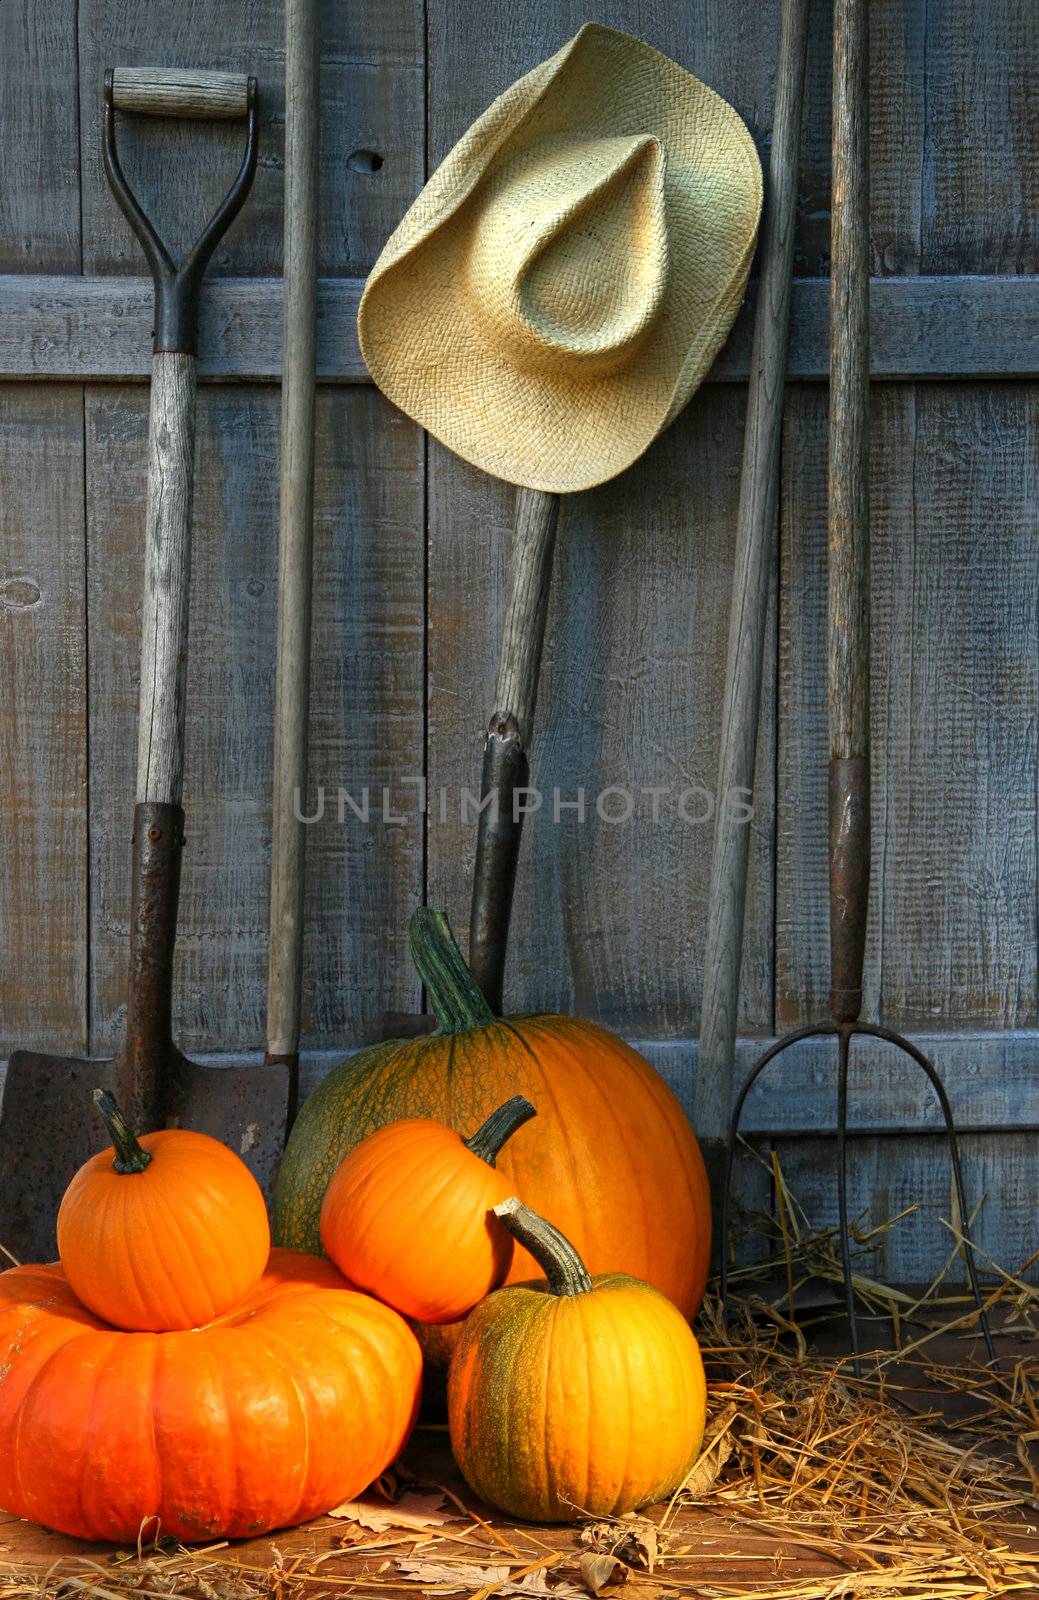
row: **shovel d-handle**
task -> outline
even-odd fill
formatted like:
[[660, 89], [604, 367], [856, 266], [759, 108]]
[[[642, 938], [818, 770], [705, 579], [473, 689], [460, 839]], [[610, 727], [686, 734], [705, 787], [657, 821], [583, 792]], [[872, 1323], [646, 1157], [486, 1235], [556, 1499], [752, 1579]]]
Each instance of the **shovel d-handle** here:
[[[179, 805], [182, 796], [185, 697], [189, 596], [199, 294], [203, 275], [215, 247], [243, 205], [255, 174], [257, 151], [257, 87], [255, 78], [223, 73], [117, 68], [105, 72], [103, 100], [103, 148], [105, 168], [114, 196], [140, 242], [153, 276], [155, 291], [154, 351], [150, 406], [144, 591], [136, 801]], [[116, 112], [209, 119], [244, 118], [247, 123], [246, 145], [239, 173], [215, 213], [181, 263], [175, 262], [126, 180], [120, 162], [116, 140]]]
[[481, 791], [481, 802], [470, 921], [469, 963], [472, 974], [492, 1009], [501, 1011], [508, 932], [524, 810], [517, 792], [527, 786], [529, 775], [528, 755], [536, 705], [560, 503], [558, 495], [522, 488], [517, 490], [506, 602], [495, 691], [495, 707], [486, 736]]
[[211, 120], [247, 118], [251, 93], [255, 100], [255, 80], [244, 74], [183, 68], [155, 68], [124, 67], [112, 69], [112, 103], [115, 109], [125, 112], [147, 115]]
[[[257, 79], [224, 73], [178, 72], [168, 69], [109, 69], [105, 72], [103, 95], [103, 155], [106, 174], [116, 200], [141, 244], [153, 276], [156, 296], [153, 350], [197, 353], [198, 303], [202, 278], [214, 250], [245, 202], [255, 174], [257, 154]], [[176, 263], [124, 177], [117, 149], [115, 110], [139, 114], [211, 120], [243, 117], [247, 123], [246, 145], [239, 172], [216, 211], [180, 264]]]

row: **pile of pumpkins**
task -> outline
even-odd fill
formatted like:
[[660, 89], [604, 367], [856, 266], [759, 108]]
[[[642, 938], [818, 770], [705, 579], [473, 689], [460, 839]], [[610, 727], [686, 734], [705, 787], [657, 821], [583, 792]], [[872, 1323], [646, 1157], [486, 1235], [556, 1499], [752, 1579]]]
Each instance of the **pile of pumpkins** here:
[[417, 1414], [425, 1360], [448, 1361], [449, 1436], [461, 1472], [482, 1500], [534, 1522], [618, 1514], [669, 1495], [686, 1477], [703, 1439], [704, 1367], [688, 1321], [703, 1295], [711, 1228], [700, 1150], [676, 1100], [645, 1060], [603, 1029], [559, 1015], [498, 1019], [487, 1009], [441, 914], [422, 907], [412, 919], [411, 947], [439, 1023], [435, 1035], [365, 1050], [331, 1074], [303, 1108], [286, 1150], [274, 1203], [275, 1247], [262, 1194], [240, 1157], [207, 1136], [174, 1128], [136, 1139], [109, 1095], [94, 1095], [113, 1142], [74, 1176], [57, 1216], [60, 1263], [17, 1267], [0, 1274], [0, 1507], [80, 1538], [126, 1541], [161, 1533], [185, 1540], [245, 1537], [306, 1521], [355, 1496], [401, 1453]]

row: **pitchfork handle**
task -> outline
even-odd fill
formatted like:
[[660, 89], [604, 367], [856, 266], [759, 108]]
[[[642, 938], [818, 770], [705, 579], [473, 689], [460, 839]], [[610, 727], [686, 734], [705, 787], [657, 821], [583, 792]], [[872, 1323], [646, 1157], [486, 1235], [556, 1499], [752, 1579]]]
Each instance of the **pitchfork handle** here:
[[835, 1021], [852, 1022], [860, 1012], [869, 880], [869, 679], [869, 335], [868, 0], [834, 0], [829, 471], [829, 549], [828, 646], [831, 975], [831, 1010]]

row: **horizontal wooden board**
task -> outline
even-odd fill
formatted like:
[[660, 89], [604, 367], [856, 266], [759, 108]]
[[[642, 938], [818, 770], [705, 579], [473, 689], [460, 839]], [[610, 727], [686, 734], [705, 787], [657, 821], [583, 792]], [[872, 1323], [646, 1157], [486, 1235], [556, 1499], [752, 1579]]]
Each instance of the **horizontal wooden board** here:
[[[927, 1056], [944, 1081], [959, 1132], [972, 1134], [1039, 1131], [1039, 1031], [975, 1033], [911, 1033], [908, 1040]], [[739, 1129], [746, 1138], [805, 1142], [832, 1136], [835, 1128], [835, 1047], [832, 1040], [813, 1039], [793, 1045], [765, 1071], [748, 1097]], [[914, 1136], [939, 1135], [945, 1130], [938, 1103], [921, 1070], [891, 1044], [861, 1036], [854, 1042], [849, 1083], [849, 1137], [859, 1139], [903, 1133]], [[698, 1040], [629, 1038], [630, 1042], [658, 1071], [691, 1114], [698, 1058]], [[357, 1044], [303, 1051], [300, 1088], [306, 1097], [338, 1062], [365, 1046]], [[756, 1061], [776, 1040], [743, 1036], [736, 1041], [736, 1085], [741, 1087]], [[214, 1065], [262, 1065], [258, 1049], [198, 1053], [198, 1059]]]
[[[871, 289], [872, 371], [877, 379], [1022, 377], [1039, 375], [1039, 277], [874, 278]], [[0, 377], [122, 380], [146, 377], [150, 370], [151, 282], [142, 278], [0, 275]], [[281, 376], [282, 284], [278, 277], [217, 277], [207, 280], [201, 293], [200, 378], [273, 380]], [[363, 279], [325, 277], [319, 285], [318, 374], [323, 382], [370, 382], [357, 342], [356, 317]], [[799, 278], [794, 283], [788, 377], [820, 381], [828, 376], [828, 284], [822, 279]], [[708, 381], [744, 381], [749, 373], [755, 288], [752, 284], [748, 299]]]

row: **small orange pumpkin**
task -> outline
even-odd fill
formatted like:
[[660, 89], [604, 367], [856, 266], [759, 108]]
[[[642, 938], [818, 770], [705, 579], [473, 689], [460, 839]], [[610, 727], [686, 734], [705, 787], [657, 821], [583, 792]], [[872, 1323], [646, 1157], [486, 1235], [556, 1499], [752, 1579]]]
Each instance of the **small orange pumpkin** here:
[[127, 1333], [107, 1326], [82, 1306], [58, 1265], [16, 1267], [0, 1276], [0, 1507], [80, 1539], [134, 1542], [160, 1534], [186, 1540], [250, 1537], [320, 1515], [357, 1494], [396, 1458], [406, 1441], [417, 1408], [421, 1379], [421, 1352], [404, 1319], [369, 1296], [352, 1292], [330, 1262], [276, 1249], [260, 1282], [237, 1308], [204, 1328], [164, 1333]]
[[515, 1516], [538, 1522], [572, 1521], [583, 1514], [613, 1517], [667, 1497], [684, 1481], [699, 1451], [705, 1423], [706, 1383], [699, 1347], [685, 1319], [672, 1303], [645, 1282], [614, 1272], [590, 1278], [577, 1252], [559, 1231], [512, 1197], [495, 1211], [543, 1268], [547, 1282], [504, 1287], [480, 1303], [461, 1326], [448, 1377], [449, 1427], [454, 1456], [469, 1485], [483, 1500]]
[[535, 1114], [535, 1107], [524, 1096], [514, 1096], [492, 1114], [467, 1141], [442, 1123], [426, 1118], [401, 1119], [373, 1132], [346, 1157], [332, 1177], [322, 1205], [319, 1229], [324, 1250], [352, 1282], [376, 1295], [407, 1316], [430, 1324], [453, 1322], [467, 1314], [478, 1301], [504, 1281], [512, 1261], [513, 1238], [493, 1213], [493, 1207], [511, 1193], [511, 1183], [495, 1170], [495, 1158], [511, 1135]]
[[74, 1176], [62, 1200], [57, 1217], [58, 1250], [67, 1280], [83, 1304], [105, 1321], [126, 1330], [163, 1331], [192, 1328], [207, 1323], [241, 1301], [261, 1279], [270, 1251], [270, 1231], [262, 1191], [241, 1158], [213, 1137], [181, 1129], [168, 1129], [135, 1138], [110, 1093], [96, 1089], [93, 1097], [114, 1144], [86, 1162]]

